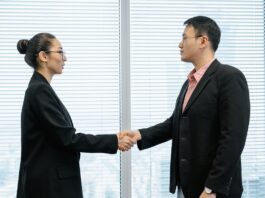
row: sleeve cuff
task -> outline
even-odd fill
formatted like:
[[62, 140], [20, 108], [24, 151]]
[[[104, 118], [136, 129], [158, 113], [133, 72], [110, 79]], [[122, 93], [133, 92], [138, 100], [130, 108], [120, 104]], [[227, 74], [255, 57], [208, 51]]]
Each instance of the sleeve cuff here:
[[207, 187], [205, 187], [204, 190], [207, 194], [211, 194], [212, 193], [212, 189], [211, 189]]

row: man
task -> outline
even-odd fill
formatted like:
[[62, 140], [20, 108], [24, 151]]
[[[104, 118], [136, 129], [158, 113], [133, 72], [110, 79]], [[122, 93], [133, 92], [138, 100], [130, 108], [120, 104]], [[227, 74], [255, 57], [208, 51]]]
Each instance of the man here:
[[184, 22], [185, 28], [182, 40], [179, 45], [182, 61], [190, 62], [194, 65], [194, 69], [190, 73], [187, 80], [184, 84], [177, 99], [175, 108], [171, 117], [161, 123], [154, 126], [136, 131], [123, 131], [120, 135], [128, 135], [137, 140], [138, 147], [140, 150], [149, 148], [172, 139], [171, 167], [170, 168], [170, 192], [175, 194], [176, 186], [179, 188], [179, 197], [192, 198], [240, 198], [243, 192], [241, 172], [241, 161], [240, 157], [245, 144], [249, 122], [250, 110], [249, 94], [247, 82], [243, 74], [237, 69], [231, 66], [222, 64], [215, 58], [215, 51], [217, 50], [221, 33], [217, 23], [208, 17], [198, 16], [189, 19]]

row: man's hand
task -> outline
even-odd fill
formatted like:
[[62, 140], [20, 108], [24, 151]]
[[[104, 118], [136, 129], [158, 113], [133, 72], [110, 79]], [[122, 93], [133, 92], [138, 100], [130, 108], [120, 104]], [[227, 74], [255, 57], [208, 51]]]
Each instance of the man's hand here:
[[199, 198], [216, 198], [216, 193], [211, 193], [209, 194], [204, 191], [203, 191], [200, 196]]
[[119, 150], [124, 151], [128, 151], [133, 145], [137, 143], [137, 141], [141, 139], [141, 135], [139, 131], [124, 130], [124, 131], [119, 132], [117, 135], [119, 142]]
[[141, 140], [141, 135], [139, 131], [137, 130], [134, 131], [130, 130], [123, 130], [125, 131], [121, 131], [119, 134], [119, 137], [122, 137], [127, 136], [133, 139], [136, 144], [137, 142], [137, 141]]
[[120, 133], [117, 134], [118, 142], [118, 149], [122, 151], [127, 151], [137, 142], [135, 141], [130, 137], [128, 136], [120, 136]]

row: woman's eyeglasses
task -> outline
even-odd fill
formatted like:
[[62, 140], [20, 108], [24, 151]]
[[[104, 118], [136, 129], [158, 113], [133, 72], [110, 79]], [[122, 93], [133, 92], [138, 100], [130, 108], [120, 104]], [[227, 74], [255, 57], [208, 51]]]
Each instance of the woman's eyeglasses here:
[[57, 53], [61, 54], [63, 59], [67, 58], [66, 57], [66, 53], [64, 51], [60, 50], [56, 51], [43, 51], [46, 53]]

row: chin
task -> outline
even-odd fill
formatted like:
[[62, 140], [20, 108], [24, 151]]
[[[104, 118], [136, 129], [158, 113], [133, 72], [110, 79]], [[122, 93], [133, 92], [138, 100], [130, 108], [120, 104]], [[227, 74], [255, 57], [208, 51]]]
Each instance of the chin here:
[[185, 57], [181, 57], [181, 61], [182, 61], [186, 62], [186, 58]]
[[183, 57], [181, 57], [181, 61], [185, 62], [189, 62], [191, 61], [187, 58]]

